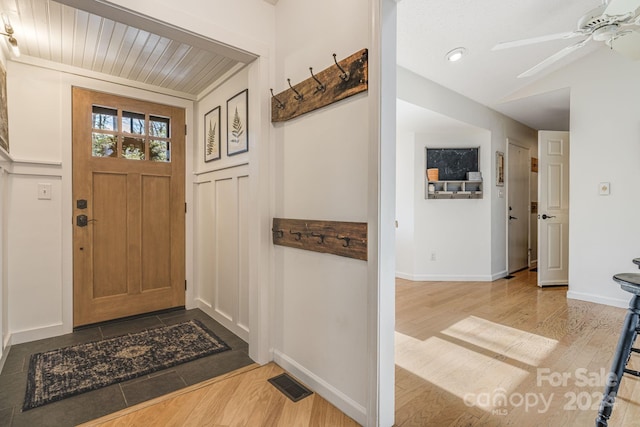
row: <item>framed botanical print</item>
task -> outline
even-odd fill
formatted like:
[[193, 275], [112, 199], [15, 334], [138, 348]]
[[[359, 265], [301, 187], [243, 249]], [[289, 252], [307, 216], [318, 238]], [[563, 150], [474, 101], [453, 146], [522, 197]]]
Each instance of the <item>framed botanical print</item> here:
[[497, 150], [496, 155], [496, 186], [504, 186], [505, 171], [504, 170], [504, 153]]
[[221, 158], [221, 150], [220, 139], [221, 133], [220, 129], [221, 113], [221, 107], [218, 106], [205, 114], [204, 119], [204, 161], [207, 162]]
[[248, 89], [246, 89], [227, 100], [227, 155], [230, 156], [249, 151], [248, 150]]

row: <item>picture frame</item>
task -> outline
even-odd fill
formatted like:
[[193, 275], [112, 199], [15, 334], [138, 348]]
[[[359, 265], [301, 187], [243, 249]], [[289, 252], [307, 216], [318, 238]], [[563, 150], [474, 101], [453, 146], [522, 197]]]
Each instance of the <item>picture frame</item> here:
[[505, 179], [504, 170], [504, 153], [499, 151], [496, 151], [496, 186], [504, 186], [504, 177]]
[[0, 147], [8, 153], [9, 151], [8, 120], [7, 97], [6, 71], [2, 63], [0, 63]]
[[207, 162], [220, 159], [221, 157], [221, 145], [220, 143], [221, 133], [220, 129], [221, 125], [221, 107], [217, 106], [204, 115], [204, 161]]
[[248, 151], [248, 134], [249, 130], [248, 125], [248, 89], [245, 89], [227, 100], [227, 156], [233, 156]]

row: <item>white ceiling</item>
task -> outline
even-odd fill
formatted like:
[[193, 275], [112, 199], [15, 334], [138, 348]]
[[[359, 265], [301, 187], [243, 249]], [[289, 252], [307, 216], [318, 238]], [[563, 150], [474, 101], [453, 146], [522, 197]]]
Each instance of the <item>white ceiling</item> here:
[[[601, 4], [601, 0], [520, 0], [516, 1], [492, 0], [403, 0], [398, 2], [398, 64], [414, 72], [518, 120], [536, 129], [567, 130], [569, 121], [569, 89], [514, 100], [512, 95], [535, 81], [596, 49], [609, 49], [603, 44], [593, 42], [535, 76], [518, 80], [516, 76], [576, 40], [558, 40], [510, 49], [491, 51], [492, 47], [500, 42], [570, 31], [576, 28], [577, 20], [585, 13]], [[98, 0], [0, 0], [0, 8], [10, 17], [24, 57], [55, 62], [137, 82], [150, 87], [160, 87], [179, 95], [194, 98], [208, 88], [213, 82], [254, 59], [252, 55], [169, 25], [160, 23]], [[444, 59], [446, 52], [461, 45], [465, 47], [469, 54], [459, 63], [449, 63]], [[264, 0], [273, 4], [278, 0]]]
[[254, 59], [254, 56], [168, 25], [161, 24], [150, 19], [95, 0], [60, 0], [56, 2], [49, 0], [0, 0], [3, 12], [9, 16], [23, 57], [34, 58], [80, 68], [153, 87], [162, 88], [176, 95], [194, 98], [227, 73]]
[[[399, 65], [536, 129], [557, 130], [569, 130], [569, 89], [562, 90], [527, 98], [506, 102], [515, 93], [541, 78], [598, 49], [609, 49], [604, 43], [594, 42], [587, 45], [533, 77], [517, 79], [517, 76], [556, 52], [581, 39], [558, 40], [496, 51], [490, 50], [498, 43], [576, 30], [578, 19], [587, 12], [601, 5], [602, 0], [520, 0], [516, 1], [494, 0], [403, 0], [398, 2], [398, 61]], [[461, 45], [467, 49], [468, 55], [456, 64], [445, 61], [445, 53]], [[612, 50], [612, 55], [620, 55]]]

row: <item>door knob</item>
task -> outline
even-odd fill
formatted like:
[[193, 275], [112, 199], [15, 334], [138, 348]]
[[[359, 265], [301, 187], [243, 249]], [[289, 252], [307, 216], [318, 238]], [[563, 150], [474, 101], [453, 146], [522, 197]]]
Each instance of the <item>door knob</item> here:
[[546, 214], [543, 214], [542, 217], [543, 221], [544, 220], [551, 218], [555, 218], [555, 216], [551, 216]]
[[518, 218], [510, 215], [509, 218], [509, 220], [515, 219], [519, 219]]

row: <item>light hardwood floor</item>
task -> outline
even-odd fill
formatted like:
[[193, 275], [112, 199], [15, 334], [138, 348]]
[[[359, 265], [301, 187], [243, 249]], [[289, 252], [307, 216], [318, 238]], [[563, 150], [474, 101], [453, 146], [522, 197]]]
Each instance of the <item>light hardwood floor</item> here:
[[277, 426], [281, 427], [300, 426], [321, 426], [354, 427], [359, 425], [315, 393], [295, 403], [273, 387], [267, 380], [284, 372], [278, 365], [271, 363], [263, 366], [252, 365], [222, 376], [138, 405], [81, 425], [84, 426], [120, 427], [125, 426], [198, 426], [224, 427], [237, 426]]
[[[538, 289], [535, 274], [525, 270], [509, 280], [503, 279], [492, 282], [413, 282], [397, 279], [396, 362], [396, 426], [409, 426], [593, 426], [612, 355], [626, 310], [580, 301], [566, 299], [566, 287]], [[194, 426], [348, 426], [358, 425], [316, 394], [294, 404], [265, 381], [283, 370], [273, 363], [262, 367], [250, 366], [238, 372], [191, 387], [86, 424], [90, 426], [138, 426], [147, 425]], [[625, 375], [609, 426], [640, 426], [640, 380]], [[631, 366], [640, 370], [640, 354]], [[611, 282], [602, 286], [617, 286]]]
[[[509, 280], [503, 279], [492, 282], [421, 282], [397, 281], [396, 364], [396, 426], [593, 426], [605, 381], [626, 310], [575, 300], [566, 300], [566, 287], [540, 289], [536, 285], [536, 274], [525, 270]], [[624, 376], [609, 426], [640, 426], [640, 382], [634, 377]], [[602, 286], [618, 286], [612, 282]], [[640, 363], [632, 363], [636, 370]]]

